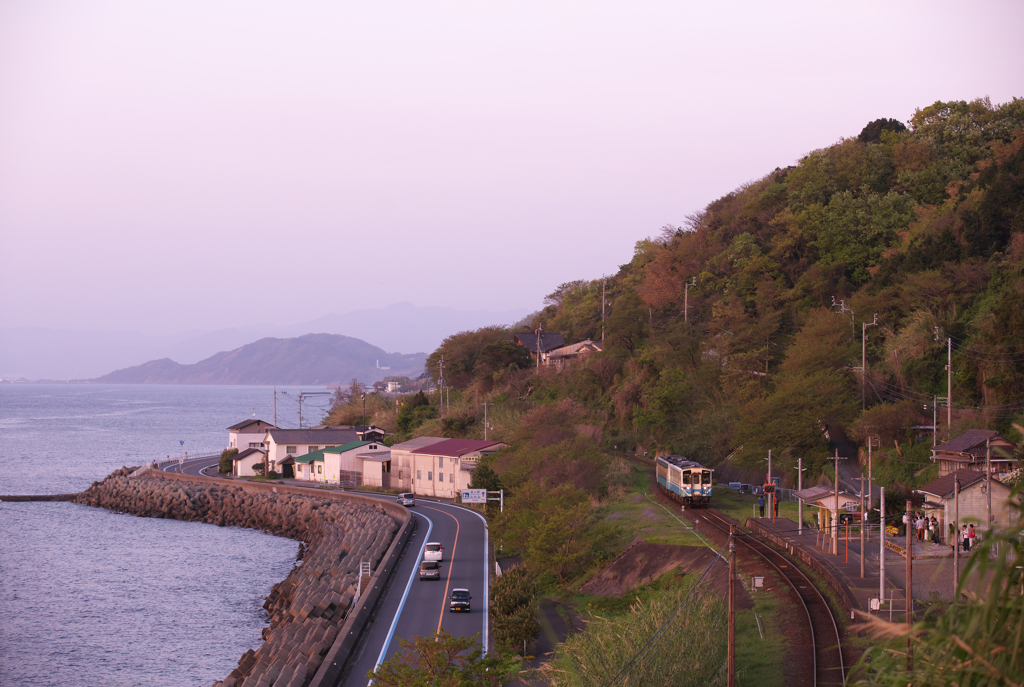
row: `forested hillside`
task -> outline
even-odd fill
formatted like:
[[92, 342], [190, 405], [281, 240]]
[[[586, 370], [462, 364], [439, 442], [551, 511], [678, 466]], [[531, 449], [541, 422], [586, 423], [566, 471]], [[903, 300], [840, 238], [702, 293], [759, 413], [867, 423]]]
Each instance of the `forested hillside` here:
[[[809, 153], [795, 166], [777, 169], [710, 203], [680, 226], [665, 226], [658, 236], [638, 243], [631, 258], [608, 281], [580, 279], [554, 288], [529, 328], [561, 333], [567, 342], [604, 338], [604, 351], [557, 371], [537, 371], [508, 340], [509, 331], [499, 327], [451, 335], [427, 362], [436, 379], [443, 353], [453, 409], [424, 405], [400, 427], [405, 435], [437, 431], [482, 437], [482, 402], [492, 401], [492, 419], [509, 439], [522, 435], [531, 407], [556, 404], [548, 416], [558, 421], [547, 433], [588, 436], [609, 448], [654, 452], [673, 451], [716, 466], [728, 457], [737, 465], [759, 468], [771, 448], [785, 469], [800, 456], [820, 474], [828, 449], [825, 428], [842, 429], [854, 440], [875, 434], [894, 462], [891, 479], [923, 479], [927, 450], [914, 450], [915, 426], [931, 424], [933, 396], [946, 397], [947, 338], [952, 352], [952, 427], [947, 424], [945, 406], [939, 409], [939, 441], [969, 426], [995, 428], [1018, 440], [1010, 424], [1024, 415], [1024, 98], [996, 107], [987, 101], [936, 103], [915, 112], [906, 125], [890, 118], [869, 123], [859, 135]], [[378, 421], [398, 428], [395, 409], [381, 404]], [[866, 376], [860, 372], [862, 331], [866, 332]], [[602, 322], [602, 287], [606, 290], [606, 318]]]

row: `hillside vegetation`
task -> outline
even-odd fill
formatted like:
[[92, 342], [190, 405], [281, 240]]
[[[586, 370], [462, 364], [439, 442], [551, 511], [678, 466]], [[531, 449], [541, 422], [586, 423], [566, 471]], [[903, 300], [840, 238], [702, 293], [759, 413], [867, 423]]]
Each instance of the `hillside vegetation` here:
[[[952, 426], [947, 426], [945, 407], [938, 409], [940, 442], [968, 426], [994, 428], [1016, 438], [1010, 423], [1024, 414], [1024, 98], [996, 107], [986, 101], [937, 103], [916, 111], [906, 126], [894, 120], [871, 121], [858, 136], [809, 153], [794, 166], [775, 170], [712, 202], [681, 226], [665, 226], [659, 236], [639, 242], [630, 260], [605, 283], [607, 317], [601, 322], [602, 280], [579, 280], [557, 286], [529, 327], [562, 334], [567, 342], [604, 337], [605, 351], [558, 372], [536, 369], [507, 341], [511, 332], [498, 326], [449, 336], [427, 362], [436, 380], [442, 353], [451, 394], [451, 408], [439, 409], [436, 396], [402, 434], [442, 433], [482, 437], [482, 402], [491, 400], [491, 423], [501, 425], [492, 436], [511, 440], [527, 410], [550, 403], [571, 409], [572, 422], [538, 429], [541, 434], [587, 436], [610, 449], [677, 453], [717, 466], [730, 454], [735, 465], [760, 468], [769, 448], [779, 457], [779, 468], [793, 468], [798, 455], [818, 473], [828, 452], [825, 428], [843, 429], [856, 440], [870, 433], [881, 438], [882, 460], [905, 453], [918, 425], [931, 425], [933, 396], [946, 397], [947, 338], [952, 348]], [[398, 430], [396, 408], [382, 404], [379, 422]], [[866, 379], [860, 374], [861, 333], [866, 330]], [[917, 470], [893, 470], [892, 476], [912, 481]]]

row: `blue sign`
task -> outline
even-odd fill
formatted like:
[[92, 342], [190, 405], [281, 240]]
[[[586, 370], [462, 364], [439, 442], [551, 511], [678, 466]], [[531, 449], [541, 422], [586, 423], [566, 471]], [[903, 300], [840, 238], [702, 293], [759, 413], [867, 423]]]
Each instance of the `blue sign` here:
[[184, 442], [182, 439], [180, 442], [179, 440], [179, 444], [183, 446]]

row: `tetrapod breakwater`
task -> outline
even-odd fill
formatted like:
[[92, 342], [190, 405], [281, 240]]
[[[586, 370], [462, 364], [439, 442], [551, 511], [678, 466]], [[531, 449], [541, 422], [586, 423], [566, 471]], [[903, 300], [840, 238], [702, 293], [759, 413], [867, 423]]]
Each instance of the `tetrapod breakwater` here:
[[[75, 503], [146, 517], [167, 518], [208, 523], [212, 525], [248, 527], [301, 541], [300, 560], [284, 581], [274, 585], [264, 605], [270, 617], [270, 626], [264, 629], [264, 642], [257, 650], [245, 652], [234, 670], [214, 687], [301, 687], [332, 683], [342, 669], [381, 588], [380, 577], [390, 572], [392, 562], [407, 538], [412, 524], [408, 512], [395, 504], [356, 495], [261, 483], [226, 481], [212, 478], [173, 475], [149, 469], [121, 468], [75, 497]], [[360, 562], [370, 562], [372, 577], [363, 581], [363, 598], [355, 603]]]

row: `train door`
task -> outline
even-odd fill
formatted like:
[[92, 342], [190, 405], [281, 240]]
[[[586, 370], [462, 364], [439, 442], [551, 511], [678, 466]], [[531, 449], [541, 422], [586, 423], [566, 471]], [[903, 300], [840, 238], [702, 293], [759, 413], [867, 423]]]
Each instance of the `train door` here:
[[702, 492], [704, 495], [711, 496], [712, 481], [711, 472], [707, 470], [702, 471], [702, 481], [703, 487]]

